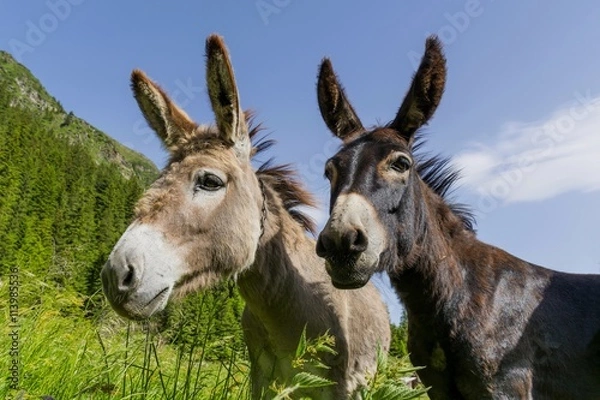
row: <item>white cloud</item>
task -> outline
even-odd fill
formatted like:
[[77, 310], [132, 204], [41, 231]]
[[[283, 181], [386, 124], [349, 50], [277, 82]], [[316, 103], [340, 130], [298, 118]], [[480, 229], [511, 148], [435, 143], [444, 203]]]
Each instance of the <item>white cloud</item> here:
[[571, 191], [587, 192], [600, 190], [600, 97], [583, 96], [577, 92], [572, 105], [560, 108], [545, 120], [534, 122], [511, 122], [504, 125], [491, 144], [472, 143], [467, 150], [455, 157], [456, 165], [462, 169], [462, 183], [480, 196], [479, 211], [485, 211], [503, 204], [543, 200]]

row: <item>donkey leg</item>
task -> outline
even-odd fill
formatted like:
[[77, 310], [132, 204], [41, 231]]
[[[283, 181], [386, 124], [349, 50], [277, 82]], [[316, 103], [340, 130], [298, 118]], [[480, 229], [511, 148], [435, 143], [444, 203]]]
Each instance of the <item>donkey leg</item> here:
[[251, 362], [250, 367], [250, 375], [251, 389], [252, 399], [256, 400], [261, 399], [268, 399], [269, 395], [268, 391], [269, 381], [263, 372], [263, 371], [258, 365], [258, 360], [251, 356], [250, 359]]
[[244, 337], [249, 354], [250, 362], [250, 375], [252, 399], [257, 400], [268, 399], [273, 396], [269, 392], [269, 386], [273, 379], [273, 374], [275, 367], [276, 360], [275, 355], [271, 352], [269, 344], [266, 340], [267, 334], [260, 322], [245, 307], [242, 317], [242, 322]]
[[531, 369], [522, 367], [524, 368], [513, 368], [497, 376], [494, 380], [494, 388], [492, 396], [493, 400], [529, 400], [533, 399], [532, 390], [533, 392], [532, 375]]

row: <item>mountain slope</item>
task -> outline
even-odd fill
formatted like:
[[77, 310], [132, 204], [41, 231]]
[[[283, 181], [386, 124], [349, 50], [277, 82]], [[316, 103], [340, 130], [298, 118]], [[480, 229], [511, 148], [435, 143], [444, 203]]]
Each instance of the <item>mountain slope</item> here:
[[45, 115], [44, 122], [49, 132], [59, 137], [66, 138], [70, 143], [81, 145], [89, 151], [94, 160], [98, 163], [106, 162], [117, 165], [123, 176], [127, 178], [135, 176], [147, 187], [158, 175], [158, 170], [154, 164], [144, 156], [124, 146], [109, 136], [75, 115], [71, 112], [67, 113], [59, 102], [47, 92], [41, 83], [26, 67], [19, 63], [8, 53], [0, 50], [0, 91], [10, 98], [10, 106], [27, 110]]

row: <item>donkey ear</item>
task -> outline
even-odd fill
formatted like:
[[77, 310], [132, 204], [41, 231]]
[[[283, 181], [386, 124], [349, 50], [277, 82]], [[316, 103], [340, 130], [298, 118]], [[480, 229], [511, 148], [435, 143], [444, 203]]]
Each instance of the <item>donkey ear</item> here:
[[237, 156], [249, 158], [251, 151], [251, 145], [244, 113], [241, 109], [237, 87], [229, 55], [223, 39], [214, 34], [209, 36], [206, 42], [207, 70], [206, 76], [209, 95], [220, 136], [227, 144], [234, 146]]
[[419, 128], [427, 123], [434, 113], [441, 99], [444, 90], [446, 75], [446, 61], [442, 49], [442, 44], [436, 36], [429, 36], [426, 41], [426, 47], [425, 52], [418, 69], [413, 78], [412, 83], [394, 120], [389, 126], [398, 131], [411, 145], [413, 141], [415, 133]]
[[321, 63], [317, 87], [318, 102], [321, 114], [330, 131], [336, 136], [345, 141], [351, 140], [355, 135], [364, 131], [363, 125], [357, 115], [347, 98], [343, 88], [339, 83], [334, 71], [330, 60], [326, 57]]
[[181, 139], [192, 136], [196, 130], [197, 124], [192, 121], [188, 115], [173, 102], [163, 90], [140, 70], [135, 69], [132, 73], [131, 78], [131, 86], [139, 106], [144, 116], [151, 128], [155, 131], [169, 151], [173, 152], [176, 148]]

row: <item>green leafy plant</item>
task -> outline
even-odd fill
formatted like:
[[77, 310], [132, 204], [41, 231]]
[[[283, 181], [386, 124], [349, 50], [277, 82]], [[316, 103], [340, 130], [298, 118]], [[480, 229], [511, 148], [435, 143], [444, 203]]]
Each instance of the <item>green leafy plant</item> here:
[[415, 372], [425, 367], [412, 367], [408, 361], [407, 357], [400, 359], [394, 358], [392, 363], [386, 353], [379, 349], [377, 359], [377, 370], [369, 380], [367, 386], [361, 389], [361, 395], [363, 400], [406, 400], [423, 398], [428, 389], [421, 386], [412, 388], [405, 383], [403, 378], [409, 378], [414, 377]]
[[334, 337], [328, 334], [323, 335], [312, 340], [306, 340], [306, 328], [302, 331], [292, 364], [295, 373], [290, 382], [286, 382], [280, 383], [276, 381], [271, 385], [271, 390], [277, 394], [272, 400], [282, 400], [291, 399], [293, 394], [303, 390], [320, 388], [334, 385], [336, 383], [319, 375], [320, 371], [330, 369], [321, 360], [322, 354], [337, 354], [334, 349], [335, 343]]

